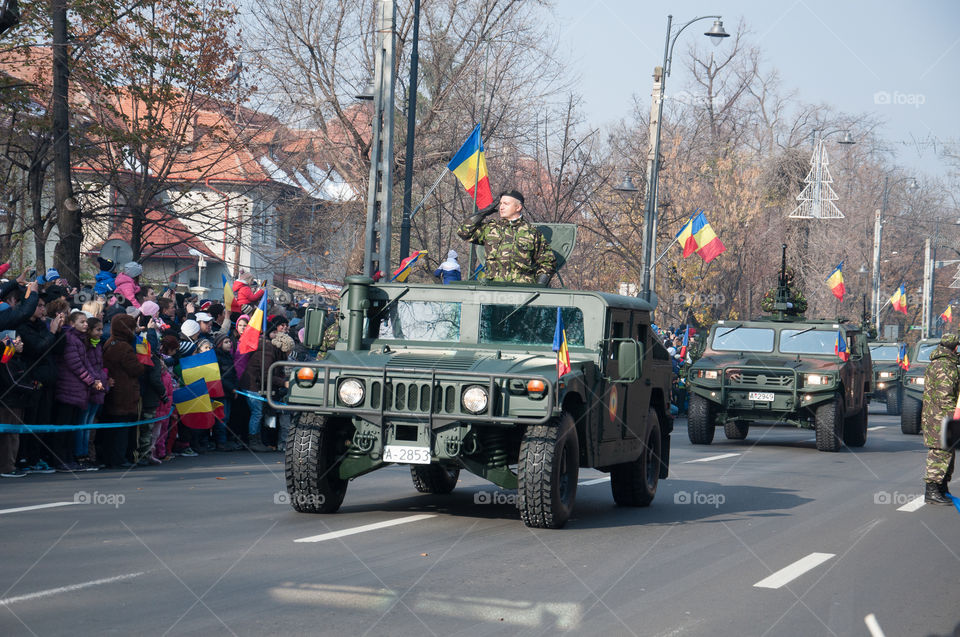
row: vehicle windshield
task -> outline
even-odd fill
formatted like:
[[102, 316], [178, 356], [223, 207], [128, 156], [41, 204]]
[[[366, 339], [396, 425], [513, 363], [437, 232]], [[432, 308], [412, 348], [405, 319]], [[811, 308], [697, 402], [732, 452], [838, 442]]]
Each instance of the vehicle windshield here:
[[[479, 339], [481, 343], [501, 343], [523, 345], [553, 345], [556, 326], [557, 306], [529, 306], [518, 309], [519, 305], [482, 305], [480, 313], [480, 334]], [[561, 311], [568, 347], [584, 346], [584, 324], [582, 311], [575, 307], [562, 307]]]
[[378, 339], [385, 340], [407, 340], [437, 342], [460, 342], [460, 332], [461, 304], [452, 302], [406, 301], [401, 300], [389, 306], [380, 321]]
[[899, 348], [896, 344], [886, 344], [884, 345], [871, 345], [871, 359], [874, 361], [897, 361]]
[[773, 329], [763, 328], [751, 328], [739, 326], [718, 326], [715, 331], [712, 343], [712, 350], [726, 351], [772, 352], [775, 333]]
[[[780, 337], [779, 349], [781, 353], [798, 354], [835, 354], [836, 345], [838, 334], [837, 330], [820, 330], [814, 329], [809, 331], [805, 330], [782, 330]], [[850, 340], [848, 337], [847, 342], [848, 352], [850, 348]]]
[[920, 345], [917, 356], [917, 362], [930, 362], [930, 357], [937, 347], [936, 343], [931, 344]]

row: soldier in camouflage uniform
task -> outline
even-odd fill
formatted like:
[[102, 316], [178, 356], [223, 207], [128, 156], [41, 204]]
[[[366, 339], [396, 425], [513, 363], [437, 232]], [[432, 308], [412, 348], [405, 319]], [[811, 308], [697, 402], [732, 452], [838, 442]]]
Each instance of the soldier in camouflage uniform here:
[[[468, 218], [459, 228], [458, 236], [466, 241], [485, 246], [486, 251], [485, 270], [487, 278], [499, 281], [547, 285], [556, 269], [555, 256], [544, 236], [533, 226], [522, 218], [523, 195], [516, 191], [508, 191], [501, 195], [498, 207], [491, 207]], [[499, 209], [499, 218], [484, 223], [483, 218]]]
[[940, 448], [941, 426], [944, 418], [951, 416], [956, 405], [960, 386], [960, 357], [956, 352], [960, 339], [957, 334], [943, 334], [939, 345], [930, 358], [930, 363], [925, 371], [922, 416], [922, 421], [925, 445], [929, 448], [926, 463], [925, 486], [925, 502], [933, 504], [949, 505], [953, 502], [946, 496], [948, 483], [951, 479], [954, 465], [954, 451]]
[[[794, 315], [800, 315], [804, 314], [807, 308], [807, 302], [801, 290], [797, 288], [793, 287], [794, 271], [791, 267], [787, 267], [784, 272], [788, 290], [788, 308], [785, 314]], [[765, 312], [774, 312], [778, 287], [774, 287], [767, 291], [761, 301], [761, 309]]]

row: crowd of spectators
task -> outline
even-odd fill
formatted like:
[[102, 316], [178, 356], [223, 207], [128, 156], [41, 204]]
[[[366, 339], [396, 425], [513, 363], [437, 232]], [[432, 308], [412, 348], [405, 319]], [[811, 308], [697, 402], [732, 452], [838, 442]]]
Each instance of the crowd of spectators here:
[[[100, 271], [93, 286], [75, 289], [53, 269], [40, 276], [25, 272], [15, 279], [0, 279], [0, 425], [89, 426], [45, 433], [0, 433], [0, 477], [11, 478], [37, 473], [93, 471], [165, 464], [179, 457], [193, 457], [210, 452], [228, 452], [246, 449], [255, 452], [283, 451], [290, 416], [273, 414], [262, 397], [267, 391], [282, 392], [286, 380], [280, 374], [266, 379], [266, 371], [274, 361], [289, 359], [306, 360], [317, 356], [302, 346], [302, 307], [268, 304], [266, 332], [253, 352], [239, 354], [236, 346], [265, 290], [253, 291], [251, 275], [243, 272], [233, 285], [234, 304], [229, 308], [216, 301], [176, 292], [172, 284], [163, 288], [140, 283], [142, 268], [136, 261], [124, 264], [115, 276], [116, 264], [99, 258]], [[181, 359], [210, 350], [215, 352], [224, 391], [224, 414], [209, 431], [184, 427], [173, 407], [173, 390], [183, 385]], [[96, 424], [140, 422], [136, 425], [96, 428]], [[0, 276], [10, 267], [0, 265]]]
[[[677, 410], [674, 415], [687, 413], [687, 394], [685, 384], [686, 369], [693, 361], [692, 354], [697, 332], [695, 328], [683, 324], [678, 328], [671, 327], [667, 328], [659, 328], [657, 333], [667, 351], [670, 358], [673, 373], [672, 380], [671, 406]], [[684, 346], [684, 336], [687, 332], [687, 347]]]

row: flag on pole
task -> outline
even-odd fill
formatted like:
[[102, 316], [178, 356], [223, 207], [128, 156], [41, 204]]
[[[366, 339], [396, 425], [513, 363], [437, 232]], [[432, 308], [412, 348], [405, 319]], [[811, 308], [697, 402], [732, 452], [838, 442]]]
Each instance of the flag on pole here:
[[426, 255], [427, 251], [416, 250], [409, 256], [402, 260], [398, 269], [394, 271], [390, 280], [395, 281], [405, 282], [413, 268], [413, 267], [421, 255]]
[[683, 249], [684, 259], [694, 252], [698, 253], [705, 263], [709, 263], [726, 249], [701, 210], [697, 212], [676, 235], [676, 239]]
[[684, 335], [680, 351], [681, 364], [686, 359], [686, 355], [689, 342], [689, 334], [690, 328], [686, 327], [684, 331]]
[[889, 301], [894, 310], [907, 314], [906, 294], [904, 285], [902, 283], [889, 300]]
[[946, 309], [940, 316], [943, 321], [948, 323], [952, 322], [952, 306], [948, 305]]
[[490, 206], [493, 200], [490, 188], [481, 134], [481, 125], [477, 124], [470, 135], [448, 164], [448, 168], [457, 178], [467, 191], [471, 198], [475, 199], [477, 208], [482, 209]]
[[838, 330], [837, 337], [835, 343], [835, 352], [842, 361], [847, 361], [849, 358], [846, 341], [844, 337], [843, 330]]
[[265, 293], [260, 301], [258, 306], [242, 335], [239, 338], [237, 350], [239, 354], [245, 354], [255, 351], [258, 347], [262, 332], [266, 332], [266, 325], [267, 317], [266, 313], [267, 303], [267, 296]]
[[8, 363], [10, 359], [14, 356], [15, 352], [15, 346], [11, 343], [5, 343], [3, 350], [2, 357], [0, 357], [0, 363], [4, 364]]
[[222, 274], [224, 301], [224, 306], [226, 309], [228, 318], [235, 297], [233, 292], [231, 283], [228, 280], [225, 274]]
[[826, 279], [827, 284], [834, 296], [842, 302], [845, 291], [845, 286], [843, 278], [842, 269], [844, 263], [842, 260], [839, 264]]
[[209, 429], [214, 425], [215, 417], [212, 403], [208, 393], [206, 383], [202, 380], [198, 380], [182, 388], [173, 391], [173, 401], [183, 424], [191, 429]]
[[138, 361], [142, 364], [153, 367], [153, 363], [151, 353], [151, 347], [144, 334], [141, 333], [136, 335], [136, 344], [135, 348]]
[[910, 363], [908, 355], [908, 350], [907, 345], [904, 343], [899, 345], [897, 360], [898, 366], [905, 371], [909, 370]]
[[570, 372], [571, 368], [567, 342], [562, 315], [561, 308], [557, 307], [555, 331], [552, 350], [557, 352], [557, 368], [558, 378]]
[[[696, 251], [698, 247], [695, 240], [692, 232], [693, 216], [691, 216], [678, 233], [675, 238], [683, 251], [683, 258], [687, 258]], [[699, 213], [700, 209], [696, 212]]]
[[202, 379], [207, 385], [211, 398], [223, 397], [224, 393], [220, 371], [215, 351], [209, 349], [205, 352], [186, 357], [180, 360], [182, 376], [185, 384], [190, 384]]

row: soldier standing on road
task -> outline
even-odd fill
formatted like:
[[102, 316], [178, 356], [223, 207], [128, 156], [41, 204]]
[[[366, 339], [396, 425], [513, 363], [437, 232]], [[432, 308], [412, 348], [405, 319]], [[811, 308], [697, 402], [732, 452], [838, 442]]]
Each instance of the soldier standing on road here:
[[939, 345], [930, 358], [930, 363], [925, 371], [922, 416], [922, 422], [925, 444], [928, 448], [925, 479], [925, 494], [924, 501], [931, 504], [948, 505], [952, 504], [951, 498], [946, 497], [947, 487], [953, 473], [955, 452], [940, 448], [941, 428], [943, 420], [951, 415], [956, 405], [960, 386], [960, 357], [956, 352], [960, 339], [957, 334], [945, 334], [941, 337]]
[[[784, 271], [788, 292], [788, 308], [785, 312], [790, 315], [800, 315], [804, 314], [807, 308], [807, 302], [801, 290], [793, 286], [794, 278], [794, 271], [791, 267], [787, 267]], [[767, 291], [761, 301], [761, 309], [765, 312], [774, 312], [778, 288], [774, 287]]]
[[[528, 223], [522, 216], [524, 201], [523, 195], [516, 191], [507, 191], [500, 196], [499, 205], [490, 207], [467, 218], [458, 231], [459, 237], [472, 243], [485, 246], [486, 252], [485, 271], [488, 278], [492, 280], [543, 285], [548, 284], [556, 269], [555, 256], [547, 241], [537, 228]], [[484, 222], [484, 217], [498, 210], [500, 216], [495, 220]]]

